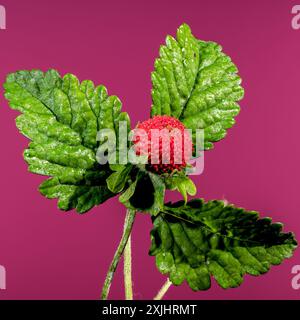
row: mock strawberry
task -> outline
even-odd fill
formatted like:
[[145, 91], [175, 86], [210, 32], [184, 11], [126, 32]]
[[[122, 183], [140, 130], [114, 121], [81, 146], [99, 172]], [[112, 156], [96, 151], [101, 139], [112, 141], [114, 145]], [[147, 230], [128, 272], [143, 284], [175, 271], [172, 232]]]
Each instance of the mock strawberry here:
[[148, 156], [148, 162], [147, 166], [148, 170], [161, 174], [166, 173], [171, 173], [175, 170], [180, 171], [186, 167], [191, 157], [193, 145], [189, 132], [184, 129], [186, 129], [182, 122], [175, 118], [165, 115], [161, 116], [156, 116], [138, 124], [136, 130], [137, 133], [134, 139], [136, 153], [139, 155], [144, 155]]

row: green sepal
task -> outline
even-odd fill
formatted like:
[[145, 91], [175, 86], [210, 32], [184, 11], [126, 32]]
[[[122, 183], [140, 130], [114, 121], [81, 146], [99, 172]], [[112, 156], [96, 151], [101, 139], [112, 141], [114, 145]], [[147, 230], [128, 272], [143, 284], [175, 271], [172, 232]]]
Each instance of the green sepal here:
[[124, 192], [119, 198], [120, 202], [124, 204], [128, 208], [133, 209], [137, 211], [148, 213], [155, 215], [159, 213], [162, 209], [164, 205], [165, 188], [165, 184], [163, 178], [153, 173], [139, 169], [135, 177], [129, 184], [128, 188]]
[[197, 189], [194, 183], [189, 177], [184, 175], [185, 174], [176, 174], [166, 177], [164, 180], [166, 185], [166, 189], [172, 190], [172, 191], [176, 190], [181, 193], [186, 204], [188, 196], [188, 195], [192, 196], [196, 196]]

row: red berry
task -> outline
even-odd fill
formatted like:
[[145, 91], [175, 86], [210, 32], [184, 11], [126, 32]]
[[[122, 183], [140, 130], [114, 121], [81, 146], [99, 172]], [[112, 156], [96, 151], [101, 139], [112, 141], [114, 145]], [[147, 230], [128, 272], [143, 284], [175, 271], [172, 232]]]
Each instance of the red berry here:
[[171, 173], [175, 170], [182, 171], [187, 165], [187, 163], [191, 157], [193, 147], [191, 138], [189, 132], [185, 130], [184, 124], [177, 119], [169, 116], [164, 115], [162, 116], [156, 116], [138, 124], [135, 134], [134, 142], [136, 146], [135, 150], [138, 155], [148, 155], [148, 169], [159, 174], [166, 173]]

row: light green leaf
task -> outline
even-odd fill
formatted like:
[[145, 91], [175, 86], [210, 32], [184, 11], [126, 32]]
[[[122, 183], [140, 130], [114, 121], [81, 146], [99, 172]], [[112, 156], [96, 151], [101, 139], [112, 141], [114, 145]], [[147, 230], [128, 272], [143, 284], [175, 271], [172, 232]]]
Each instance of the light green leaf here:
[[127, 206], [129, 201], [134, 194], [137, 184], [137, 180], [138, 182], [137, 178], [135, 181], [131, 183], [127, 189], [126, 188], [125, 192], [120, 195], [119, 200], [122, 203]]
[[39, 186], [41, 193], [48, 198], [59, 198], [58, 207], [63, 210], [70, 210], [75, 208], [78, 212], [82, 213], [103, 202], [115, 194], [107, 188], [106, 180], [112, 172], [108, 165], [99, 165], [96, 159], [96, 153], [100, 143], [97, 139], [97, 131], [103, 128], [113, 129], [117, 133], [119, 129], [118, 122], [122, 120], [129, 122], [128, 114], [121, 112], [121, 103], [117, 97], [108, 95], [105, 86], [95, 87], [91, 81], [84, 81], [80, 83], [74, 75], [68, 74], [62, 77], [54, 70], [44, 72], [37, 70], [30, 71], [20, 71], [8, 75], [4, 88], [5, 88], [5, 96], [9, 101], [10, 107], [23, 113], [16, 120], [16, 124], [21, 133], [32, 140], [28, 148], [24, 153], [24, 157], [29, 166], [29, 171], [51, 177]]
[[205, 290], [210, 288], [211, 283], [210, 279], [212, 275], [222, 288], [230, 288], [239, 286], [242, 282], [245, 274], [257, 276], [267, 272], [271, 265], [278, 265], [286, 258], [291, 257], [297, 245], [293, 233], [282, 233], [282, 223], [272, 223], [270, 218], [259, 218], [258, 212], [249, 211], [229, 205], [225, 205], [223, 201], [213, 201], [205, 202], [199, 198], [185, 204], [181, 202], [165, 205], [164, 209], [153, 219], [154, 228], [151, 232], [152, 245], [149, 254], [155, 256], [158, 269], [164, 274], [168, 274], [173, 284], [180, 285], [185, 279], [193, 290]]
[[132, 169], [132, 165], [128, 164], [130, 165], [119, 167], [118, 170], [113, 173], [107, 178], [106, 182], [107, 182], [108, 189], [114, 193], [120, 193], [124, 188], [128, 180], [129, 175]]
[[244, 92], [241, 86], [241, 79], [237, 74], [238, 70], [229, 57], [222, 52], [221, 46], [213, 42], [198, 41], [192, 34], [188, 25], [184, 24], [177, 29], [177, 40], [170, 36], [166, 37], [166, 45], [160, 47], [160, 56], [155, 62], [155, 70], [152, 74], [152, 82], [153, 86], [152, 93], [152, 104], [151, 115], [169, 115], [179, 119], [183, 122], [186, 128], [193, 130], [193, 134], [195, 139], [195, 129], [204, 129], [204, 148], [207, 150], [213, 148], [213, 143], [225, 137], [227, 129], [231, 128], [234, 123], [234, 117], [239, 113], [240, 107], [236, 102], [242, 99]]

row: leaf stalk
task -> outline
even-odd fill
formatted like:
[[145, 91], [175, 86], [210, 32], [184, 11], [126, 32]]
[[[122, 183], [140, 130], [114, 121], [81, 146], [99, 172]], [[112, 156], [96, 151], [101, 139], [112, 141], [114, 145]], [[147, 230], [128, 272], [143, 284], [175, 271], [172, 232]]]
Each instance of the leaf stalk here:
[[131, 250], [131, 236], [130, 234], [127, 243], [125, 247], [124, 254], [124, 279], [125, 295], [125, 299], [128, 300], [133, 300], [133, 296], [132, 273], [132, 261], [131, 255], [132, 257]]
[[162, 300], [162, 299], [172, 284], [172, 283], [169, 279], [169, 277], [167, 280], [161, 288], [157, 294], [154, 298], [153, 300]]
[[116, 251], [108, 271], [105, 279], [102, 291], [101, 298], [103, 300], [107, 300], [109, 293], [114, 274], [125, 249], [125, 247], [127, 243], [131, 233], [134, 221], [136, 215], [136, 211], [131, 209], [127, 209], [126, 216], [124, 224], [123, 234], [118, 247]]

